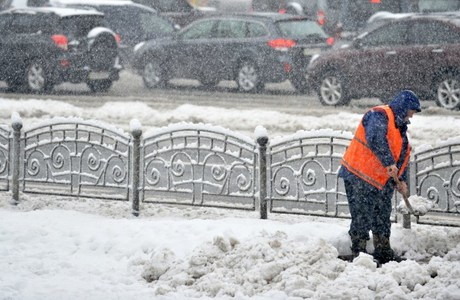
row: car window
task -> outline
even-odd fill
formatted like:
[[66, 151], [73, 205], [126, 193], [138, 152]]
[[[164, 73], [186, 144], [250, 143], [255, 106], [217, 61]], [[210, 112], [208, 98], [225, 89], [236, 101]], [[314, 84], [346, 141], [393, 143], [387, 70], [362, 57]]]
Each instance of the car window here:
[[327, 36], [321, 27], [315, 21], [307, 20], [291, 20], [287, 21], [280, 21], [276, 23], [276, 25], [281, 33], [282, 37], [289, 38], [301, 39], [314, 37], [327, 38]]
[[259, 23], [253, 22], [248, 22], [247, 27], [248, 33], [247, 31], [247, 36], [250, 37], [263, 37], [268, 35], [268, 32], [265, 26]]
[[10, 27], [11, 32], [18, 34], [27, 34], [36, 33], [41, 31], [44, 32], [48, 32], [51, 30], [50, 23], [49, 19], [44, 16], [45, 15], [39, 14], [32, 15], [28, 14], [17, 14], [13, 16], [13, 18]]
[[237, 20], [222, 20], [218, 22], [217, 31], [217, 37], [220, 38], [245, 38], [246, 36], [246, 22]]
[[212, 31], [216, 22], [213, 20], [209, 20], [210, 21], [204, 21], [198, 22], [188, 27], [180, 34], [181, 38], [186, 39], [196, 39], [211, 38], [212, 36]]
[[361, 45], [365, 47], [384, 46], [401, 45], [406, 44], [407, 38], [407, 27], [405, 23], [394, 23], [379, 27], [365, 36], [361, 40]]
[[163, 18], [158, 16], [151, 13], [141, 13], [139, 17], [139, 21], [144, 32], [146, 37], [161, 37], [166, 36], [174, 32], [174, 28], [172, 24]]
[[93, 28], [98, 27], [109, 27], [104, 20], [103, 16], [93, 15], [83, 15], [79, 16], [74, 16], [66, 17], [61, 19], [60, 24], [63, 33], [67, 34], [71, 36], [82, 37], [87, 35]]
[[418, 8], [420, 12], [436, 12], [455, 11], [460, 9], [460, 1], [458, 0], [419, 0], [418, 3]]
[[410, 26], [410, 32], [409, 37], [411, 44], [439, 44], [460, 43], [460, 33], [456, 31], [451, 27], [446, 24], [439, 22], [416, 22]]

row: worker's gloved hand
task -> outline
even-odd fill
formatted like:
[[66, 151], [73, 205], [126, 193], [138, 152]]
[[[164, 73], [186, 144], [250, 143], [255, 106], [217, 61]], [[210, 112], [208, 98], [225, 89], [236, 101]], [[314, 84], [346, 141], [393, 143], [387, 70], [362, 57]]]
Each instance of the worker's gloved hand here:
[[406, 195], [404, 196], [408, 197], [409, 191], [408, 192], [408, 187], [406, 183], [407, 182], [401, 181], [399, 181], [396, 186], [397, 191], [403, 195]]
[[386, 167], [388, 174], [391, 178], [397, 178], [398, 174], [398, 170], [399, 171], [395, 164], [394, 164], [392, 165], [391, 165], [387, 167]]

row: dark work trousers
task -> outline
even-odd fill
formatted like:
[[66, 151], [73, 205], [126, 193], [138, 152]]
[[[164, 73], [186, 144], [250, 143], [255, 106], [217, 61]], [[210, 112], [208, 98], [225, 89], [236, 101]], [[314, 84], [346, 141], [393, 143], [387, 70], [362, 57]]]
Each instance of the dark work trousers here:
[[387, 183], [384, 189], [380, 190], [355, 176], [348, 176], [348, 178], [344, 178], [344, 183], [352, 219], [351, 221], [349, 233], [351, 237], [369, 240], [369, 231], [372, 231], [373, 234], [382, 235], [389, 238], [391, 233], [391, 222], [390, 218], [392, 209], [391, 197], [393, 196], [394, 188], [391, 183]]

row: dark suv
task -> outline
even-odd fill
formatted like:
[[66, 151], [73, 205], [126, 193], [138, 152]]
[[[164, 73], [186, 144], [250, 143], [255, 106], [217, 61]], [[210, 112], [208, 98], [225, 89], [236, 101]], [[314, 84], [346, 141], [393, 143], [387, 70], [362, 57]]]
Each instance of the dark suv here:
[[326, 105], [346, 105], [352, 98], [371, 97], [379, 97], [384, 102], [388, 101], [395, 92], [404, 89], [411, 89], [425, 99], [434, 99], [438, 105], [448, 109], [458, 109], [460, 105], [460, 14], [439, 14], [427, 15], [414, 15], [390, 21], [369, 32], [363, 34], [353, 41], [350, 46], [323, 54], [312, 61], [308, 68], [308, 76], [318, 93], [321, 102]]
[[332, 41], [324, 32], [314, 20], [304, 17], [270, 13], [259, 14], [237, 14], [205, 18], [194, 22], [170, 38], [153, 40], [147, 42], [135, 52], [134, 66], [143, 77], [146, 87], [151, 88], [160, 86], [173, 78], [186, 78], [197, 79], [205, 86], [215, 86], [222, 80], [235, 80], [242, 92], [254, 92], [262, 89], [266, 82], [279, 82], [289, 79], [296, 89], [300, 91], [306, 91], [308, 87], [305, 76], [307, 66], [312, 56], [328, 48]]
[[119, 47], [121, 60], [124, 66], [130, 66], [133, 53], [133, 48], [139, 43], [143, 41], [162, 37], [171, 36], [175, 31], [174, 24], [169, 20], [161, 16], [153, 9], [130, 1], [116, 0], [102, 0], [90, 2], [86, 0], [57, 0], [50, 2], [55, 6], [59, 6], [88, 9], [94, 9], [104, 13], [107, 24], [114, 32], [120, 36], [120, 43]]
[[0, 80], [6, 81], [10, 89], [15, 90], [24, 88], [32, 92], [41, 92], [50, 91], [57, 84], [64, 82], [80, 83], [85, 82], [93, 92], [106, 92], [111, 86], [113, 81], [118, 80], [121, 67], [118, 63], [118, 44], [115, 34], [107, 27], [102, 13], [93, 11], [62, 8], [28, 8], [10, 10], [0, 13]]

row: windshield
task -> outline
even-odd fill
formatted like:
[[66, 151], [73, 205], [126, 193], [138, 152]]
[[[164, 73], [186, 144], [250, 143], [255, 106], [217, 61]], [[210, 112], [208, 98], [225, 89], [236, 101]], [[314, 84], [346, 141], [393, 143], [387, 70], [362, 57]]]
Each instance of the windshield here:
[[71, 35], [80, 37], [85, 36], [89, 33], [90, 30], [96, 27], [108, 27], [103, 16], [95, 15], [83, 15], [81, 16], [74, 16], [70, 17], [62, 18], [60, 23], [62, 29], [65, 34], [69, 34]]
[[327, 38], [327, 36], [323, 30], [315, 21], [307, 20], [291, 20], [287, 21], [283, 21], [277, 22], [277, 26], [283, 37], [288, 38], [298, 39], [302, 39], [314, 37]]

